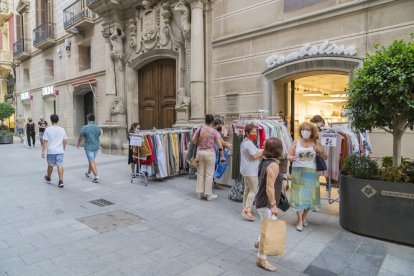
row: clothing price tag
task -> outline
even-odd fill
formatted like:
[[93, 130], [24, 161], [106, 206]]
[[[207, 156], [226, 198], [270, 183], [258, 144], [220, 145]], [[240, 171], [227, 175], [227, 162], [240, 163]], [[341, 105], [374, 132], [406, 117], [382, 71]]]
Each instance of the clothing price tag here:
[[135, 146], [141, 147], [142, 145], [142, 137], [134, 137], [133, 135], [130, 139], [130, 145]]
[[329, 129], [325, 129], [327, 130], [323, 130], [320, 134], [321, 144], [324, 146], [336, 147], [337, 141], [337, 133], [335, 130]]

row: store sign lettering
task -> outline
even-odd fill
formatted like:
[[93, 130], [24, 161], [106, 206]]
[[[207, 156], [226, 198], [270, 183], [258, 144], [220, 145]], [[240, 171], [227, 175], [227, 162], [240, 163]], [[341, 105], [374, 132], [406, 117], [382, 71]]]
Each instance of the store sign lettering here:
[[28, 100], [30, 100], [30, 93], [28, 92], [23, 92], [25, 93], [21, 93], [20, 96], [21, 101]]
[[53, 86], [50, 86], [42, 88], [42, 96], [50, 95], [54, 95], [54, 88]]
[[383, 190], [382, 192], [381, 190], [381, 195], [383, 196], [396, 197], [401, 198], [410, 199], [414, 200], [414, 194], [410, 193], [404, 193], [400, 192], [388, 191]]
[[337, 55], [352, 56], [357, 53], [356, 46], [353, 45], [346, 47], [343, 45], [338, 45], [334, 43], [330, 43], [329, 41], [325, 41], [319, 46], [311, 45], [310, 43], [306, 43], [300, 50], [292, 52], [287, 55], [277, 55], [277, 54], [269, 56], [266, 60], [267, 67], [272, 68], [276, 66], [281, 64], [299, 59], [307, 56], [330, 55]]

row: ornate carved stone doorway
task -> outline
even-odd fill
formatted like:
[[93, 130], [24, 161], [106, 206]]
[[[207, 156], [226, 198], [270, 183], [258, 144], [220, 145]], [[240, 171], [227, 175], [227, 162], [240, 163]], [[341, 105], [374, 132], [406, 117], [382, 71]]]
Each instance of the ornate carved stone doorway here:
[[164, 128], [171, 128], [176, 121], [176, 114], [175, 110], [176, 100], [176, 67], [175, 60], [169, 59], [155, 60], [141, 68], [138, 72], [138, 88], [139, 110], [139, 121], [141, 129]]

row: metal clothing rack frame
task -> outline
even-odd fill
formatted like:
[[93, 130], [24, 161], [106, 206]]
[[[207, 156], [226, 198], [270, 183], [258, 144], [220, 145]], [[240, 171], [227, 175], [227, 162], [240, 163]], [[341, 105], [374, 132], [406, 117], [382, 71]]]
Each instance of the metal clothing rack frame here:
[[[332, 161], [332, 148], [330, 145], [328, 148], [328, 174], [326, 186], [326, 191], [328, 191], [328, 197], [321, 197], [321, 200], [326, 200], [331, 204], [335, 203], [340, 201], [340, 196], [339, 196], [336, 198], [332, 198], [332, 187], [331, 183], [332, 179], [331, 173]], [[351, 124], [348, 122], [331, 122], [329, 123], [328, 123], [330, 127], [335, 126], [339, 126], [341, 125], [348, 126]]]
[[[134, 133], [129, 134], [132, 136], [139, 137], [143, 137], [149, 135], [154, 135], [158, 134], [160, 135], [165, 134], [184, 133], [191, 132], [191, 128], [169, 128], [165, 129], [160, 129], [144, 130], [142, 131], [138, 130]], [[141, 170], [139, 163], [138, 165], [137, 163], [135, 176], [143, 177], [145, 186], [147, 186], [149, 177], [147, 168], [147, 164], [141, 166], [145, 166], [145, 170]], [[140, 147], [138, 147], [138, 160], [140, 160], [140, 158], [139, 151]], [[133, 183], [134, 179], [135, 178], [131, 176], [131, 183]]]
[[[140, 165], [141, 164], [136, 163], [135, 172], [134, 176], [131, 176], [131, 178], [130, 182], [133, 183], [134, 181], [134, 177], [135, 179], [137, 175], [139, 179], [142, 175], [144, 181], [144, 185], [147, 186], [148, 184], [148, 173], [146, 170], [144, 171], [141, 170]], [[138, 160], [140, 160], [140, 150], [141, 146], [137, 146], [138, 148]], [[142, 135], [138, 135], [134, 133], [129, 134], [132, 136], [141, 137], [142, 139]]]

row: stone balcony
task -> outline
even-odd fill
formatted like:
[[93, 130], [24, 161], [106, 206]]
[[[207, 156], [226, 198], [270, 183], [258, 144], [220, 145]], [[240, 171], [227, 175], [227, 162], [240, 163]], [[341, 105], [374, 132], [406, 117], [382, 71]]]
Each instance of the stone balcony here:
[[31, 40], [22, 38], [23, 39], [21, 39], [14, 43], [13, 47], [13, 51], [14, 59], [18, 61], [22, 61], [30, 57], [30, 41]]
[[39, 26], [35, 29], [33, 31], [33, 38], [34, 36], [33, 44], [36, 48], [43, 49], [51, 46], [55, 44], [56, 42], [54, 35], [55, 24], [50, 22], [44, 22]]
[[67, 32], [74, 33], [76, 34], [83, 30], [84, 28], [94, 24], [95, 20], [98, 16], [87, 7], [87, 0], [77, 0], [69, 6], [63, 10], [64, 20], [64, 27]]

